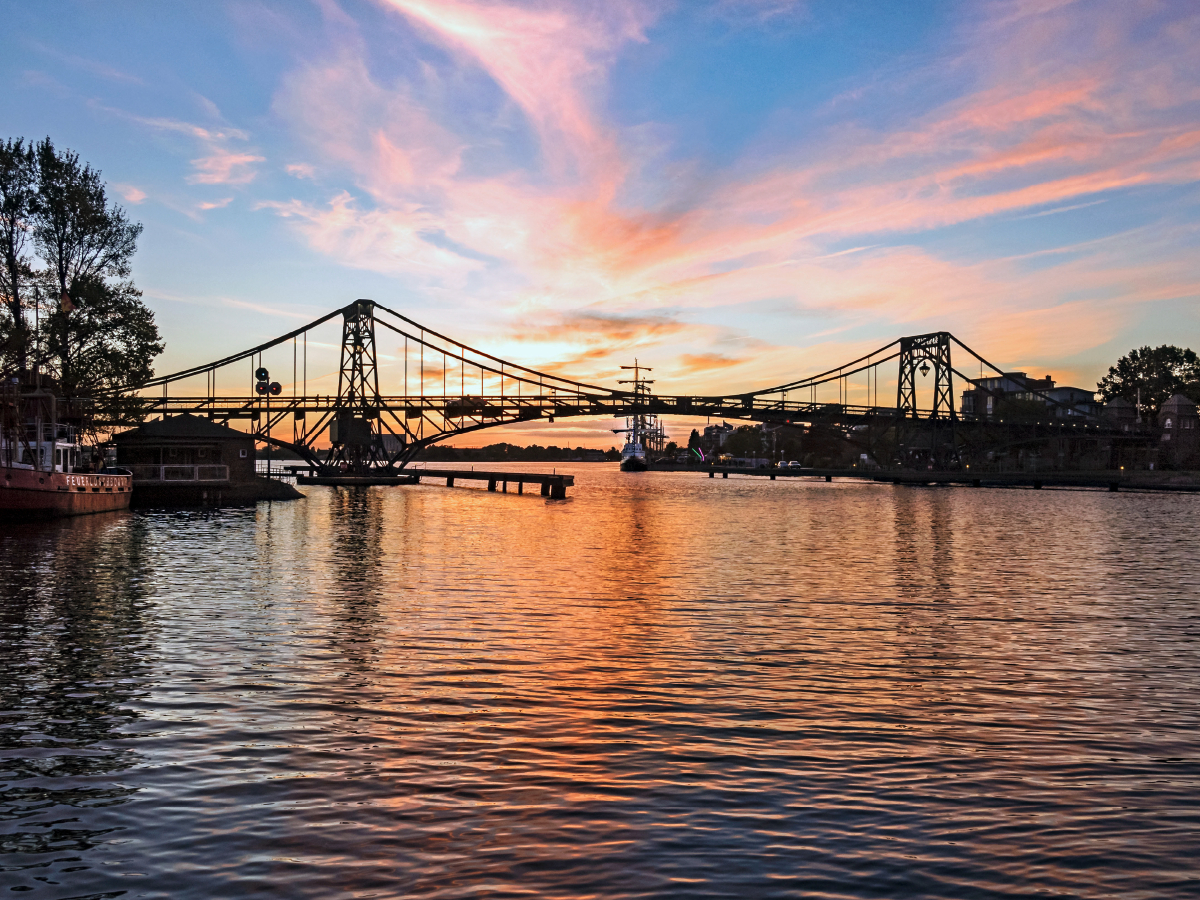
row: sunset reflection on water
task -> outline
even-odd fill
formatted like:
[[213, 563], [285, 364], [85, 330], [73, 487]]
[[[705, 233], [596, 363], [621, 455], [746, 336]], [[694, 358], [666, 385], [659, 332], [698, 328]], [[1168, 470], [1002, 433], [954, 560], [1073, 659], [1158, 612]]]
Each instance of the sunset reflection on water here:
[[2, 879], [54, 898], [123, 890], [141, 896], [653, 896], [1017, 897], [1041, 890], [1080, 896], [1185, 896], [1196, 888], [1197, 636], [1200, 499], [1076, 492], [939, 489], [663, 474], [623, 475], [608, 465], [580, 465], [568, 501], [438, 486], [349, 490], [306, 487], [306, 501], [216, 512], [132, 513], [2, 530], [3, 682]]

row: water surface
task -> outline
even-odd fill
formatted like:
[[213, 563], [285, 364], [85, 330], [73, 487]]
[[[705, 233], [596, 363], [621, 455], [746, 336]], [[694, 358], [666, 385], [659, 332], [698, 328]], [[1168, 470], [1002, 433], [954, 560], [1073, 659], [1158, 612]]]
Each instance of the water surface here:
[[688, 473], [623, 475], [610, 465], [578, 465], [568, 501], [438, 486], [362, 489], [305, 488], [307, 500], [246, 510], [122, 513], [0, 530], [0, 885], [36, 897], [898, 897], [1182, 897], [1200, 894], [1200, 657], [1200, 497], [703, 478]]

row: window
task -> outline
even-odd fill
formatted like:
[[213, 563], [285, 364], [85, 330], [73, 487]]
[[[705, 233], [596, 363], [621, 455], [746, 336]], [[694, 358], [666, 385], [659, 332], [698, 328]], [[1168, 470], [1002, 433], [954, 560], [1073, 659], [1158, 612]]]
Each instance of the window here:
[[247, 458], [247, 451], [246, 449], [243, 449], [239, 450], [239, 458]]
[[1172, 429], [1172, 420], [1168, 417], [1165, 421], [1164, 429]]
[[1189, 429], [1193, 427], [1193, 423], [1191, 419], [1186, 419], [1181, 422], [1181, 427], [1185, 429]]

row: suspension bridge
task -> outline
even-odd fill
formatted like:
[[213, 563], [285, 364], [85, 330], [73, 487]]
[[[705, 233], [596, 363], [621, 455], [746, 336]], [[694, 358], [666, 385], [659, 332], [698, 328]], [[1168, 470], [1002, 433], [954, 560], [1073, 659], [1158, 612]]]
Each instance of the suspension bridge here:
[[[140, 390], [148, 417], [196, 414], [227, 425], [240, 419], [257, 441], [294, 451], [318, 473], [400, 471], [424, 449], [447, 438], [506, 424], [573, 417], [681, 416], [747, 420], [777, 425], [824, 424], [855, 433], [877, 454], [902, 465], [916, 453], [941, 468], [957, 466], [985, 427], [992, 436], [1004, 423], [963, 417], [954, 402], [956, 386], [977, 389], [985, 374], [1004, 376], [1003, 372], [946, 331], [903, 337], [841, 366], [785, 384], [734, 394], [660, 395], [581, 382], [505, 360], [427, 328], [396, 311], [369, 300], [358, 300], [277, 338], [221, 359], [148, 380]], [[308, 392], [307, 347], [309, 332], [341, 318], [340, 361], [336, 394]], [[265, 352], [291, 345], [293, 374], [290, 396], [261, 363]], [[381, 334], [397, 346], [388, 380], [403, 388], [400, 394], [381, 392], [377, 348]], [[248, 391], [238, 394], [217, 391], [218, 374], [249, 365]], [[1069, 426], [1097, 436], [1114, 430], [1098, 419], [1073, 416]], [[1034, 437], [1063, 432], [1066, 424], [1034, 423]], [[979, 368], [980, 377], [968, 376], [951, 357], [954, 349], [970, 369]], [[1029, 395], [1041, 397], [1051, 407], [1060, 404], [1030, 385]], [[929, 399], [919, 406], [918, 393]]]

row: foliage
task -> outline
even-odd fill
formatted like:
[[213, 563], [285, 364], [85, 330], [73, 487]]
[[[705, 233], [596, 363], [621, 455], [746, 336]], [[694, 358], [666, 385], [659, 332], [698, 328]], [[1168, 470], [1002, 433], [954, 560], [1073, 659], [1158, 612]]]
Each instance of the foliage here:
[[[164, 349], [153, 316], [131, 278], [131, 264], [142, 225], [130, 221], [121, 207], [109, 202], [101, 175], [72, 151], [57, 150], [49, 138], [27, 147], [21, 139], [0, 144], [0, 277], [3, 302], [0, 324], [5, 367], [23, 371], [32, 363], [55, 379], [64, 396], [97, 396], [96, 425], [109, 428], [139, 422], [143, 417], [143, 404], [130, 392], [153, 374], [152, 360]], [[42, 268], [35, 268], [25, 253], [25, 236], [31, 236]], [[35, 309], [37, 328], [29, 328], [28, 309]]]
[[760, 457], [764, 455], [763, 431], [758, 425], [742, 425], [737, 427], [735, 431], [728, 436], [721, 452], [740, 458]]
[[701, 445], [701, 437], [699, 432], [694, 428], [688, 438], [688, 450], [699, 449]]
[[[417, 458], [429, 461], [511, 462], [517, 461], [550, 462], [580, 460], [597, 451], [581, 447], [571, 448], [552, 445], [545, 447], [536, 444], [523, 446], [501, 442], [480, 448], [460, 448], [440, 444], [426, 447]], [[608, 461], [620, 460], [620, 452], [614, 447], [603, 453]]]
[[1194, 351], [1170, 345], [1164, 345], [1156, 348], [1144, 347], [1132, 350], [1116, 362], [1098, 384], [1098, 390], [1107, 402], [1120, 396], [1132, 402], [1140, 401], [1143, 412], [1153, 418], [1160, 407], [1174, 393], [1184, 393], [1200, 401], [1200, 359]]
[[0, 368], [21, 370], [27, 367], [28, 333], [25, 327], [24, 310], [29, 303], [28, 288], [34, 274], [25, 250], [30, 221], [36, 209], [37, 193], [37, 173], [34, 149], [20, 139], [0, 142], [0, 258], [0, 295], [3, 305], [0, 315]]
[[128, 278], [142, 225], [128, 221], [122, 208], [108, 203], [105, 187], [98, 172], [80, 161], [77, 153], [56, 150], [48, 137], [35, 146], [38, 180], [38, 199], [33, 220], [33, 234], [39, 251], [57, 288], [62, 292], [69, 292], [79, 279]]
[[96, 425], [106, 430], [136, 424], [144, 418], [144, 403], [130, 392], [153, 375], [152, 360], [163, 348], [151, 311], [141, 302], [141, 293], [129, 282], [107, 283], [92, 276], [74, 280], [73, 309], [68, 311], [60, 306], [43, 321], [41, 344], [55, 362], [61, 392], [68, 396], [102, 396], [95, 409]]

